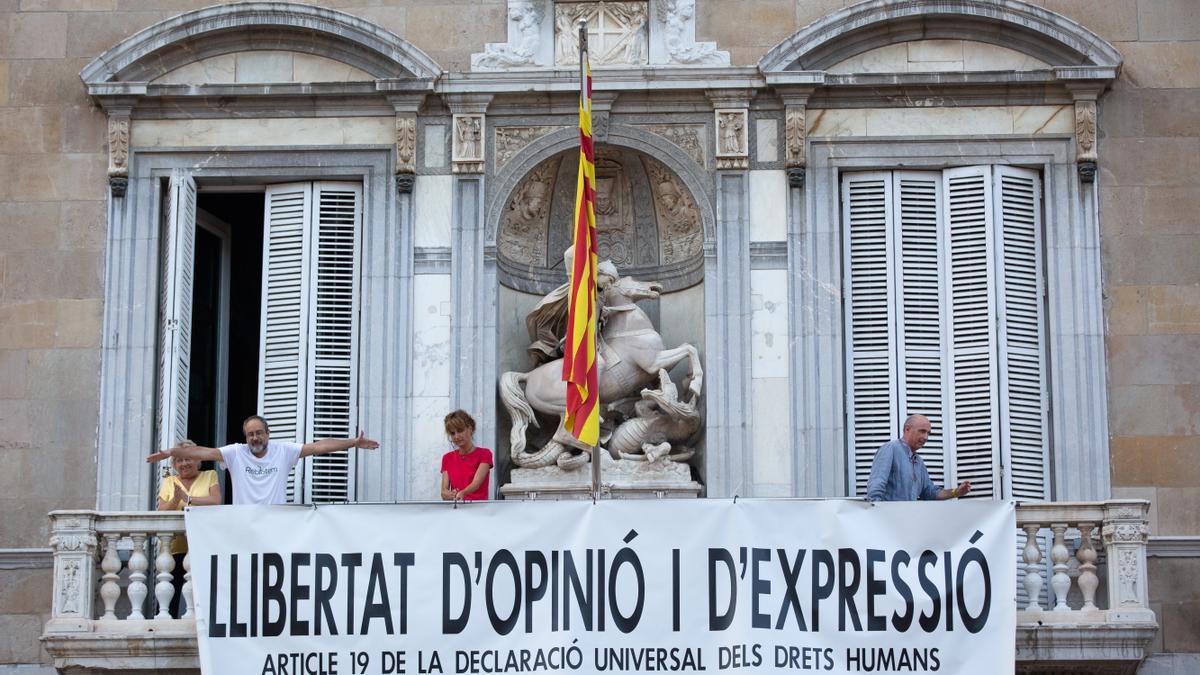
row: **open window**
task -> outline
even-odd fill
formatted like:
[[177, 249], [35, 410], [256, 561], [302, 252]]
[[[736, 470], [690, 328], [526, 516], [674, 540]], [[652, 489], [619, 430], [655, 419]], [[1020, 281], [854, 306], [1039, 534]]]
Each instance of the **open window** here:
[[[241, 440], [240, 421], [250, 414], [260, 414], [270, 422], [272, 440], [297, 442], [353, 436], [357, 429], [357, 383], [359, 260], [362, 220], [362, 185], [354, 182], [302, 182], [264, 186], [249, 192], [202, 191], [185, 171], [177, 170], [170, 177], [162, 203], [163, 247], [157, 437], [163, 448], [189, 436], [199, 444], [217, 446]], [[354, 450], [303, 459], [289, 479], [289, 497], [295, 502], [324, 503], [354, 500]]]

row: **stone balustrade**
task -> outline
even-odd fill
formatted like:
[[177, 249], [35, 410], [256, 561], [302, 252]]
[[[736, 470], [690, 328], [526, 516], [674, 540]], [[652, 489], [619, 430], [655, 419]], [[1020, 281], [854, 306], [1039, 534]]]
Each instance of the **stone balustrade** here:
[[[1148, 502], [1139, 500], [1113, 500], [1102, 502], [1042, 502], [1018, 505], [1017, 528], [1026, 545], [1016, 561], [1024, 594], [1017, 609], [1017, 650], [1019, 670], [1072, 660], [1099, 661], [1120, 672], [1122, 664], [1137, 664], [1158, 626], [1148, 604], [1146, 554]], [[190, 575], [185, 572], [184, 597], [186, 611], [177, 619], [166, 611], [175, 592], [171, 579], [175, 562], [169, 552], [171, 540], [185, 531], [181, 512], [112, 513], [89, 511], [58, 511], [51, 513], [54, 577], [52, 613], [42, 638], [58, 669], [196, 668], [195, 620], [192, 612]]]

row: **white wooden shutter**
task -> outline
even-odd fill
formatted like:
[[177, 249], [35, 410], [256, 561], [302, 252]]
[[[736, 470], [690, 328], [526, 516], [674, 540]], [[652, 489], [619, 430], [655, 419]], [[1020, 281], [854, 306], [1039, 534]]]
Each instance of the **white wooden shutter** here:
[[954, 444], [950, 456], [952, 467], [948, 482], [973, 481], [973, 494], [979, 497], [1002, 497], [999, 479], [999, 414], [997, 373], [992, 199], [991, 201], [991, 167], [965, 167], [945, 170], [943, 177], [946, 223], [944, 258], [948, 275], [949, 343], [952, 375], [948, 383], [951, 390], [949, 415], [954, 421]]
[[889, 265], [889, 253], [892, 248], [892, 177], [890, 172], [847, 173], [842, 180], [842, 219], [844, 231], [845, 306], [844, 315], [847, 346], [848, 446], [851, 450], [849, 485], [853, 494], [864, 495], [874, 455], [881, 445], [893, 438], [898, 424], [896, 392], [895, 333], [895, 285]]
[[940, 258], [942, 229], [941, 172], [894, 172], [894, 199], [895, 211], [892, 259], [897, 297], [895, 312], [898, 401], [897, 417], [900, 424], [891, 431], [893, 436], [901, 434], [903, 421], [909, 414], [923, 414], [929, 418], [932, 429], [930, 437], [921, 454], [933, 481], [940, 485], [944, 481], [946, 447], [952, 447], [953, 422], [945, 413], [949, 367], [944, 355], [946, 323], [943, 271]]
[[1041, 284], [1041, 186], [1036, 171], [1005, 166], [996, 166], [994, 196], [999, 272], [996, 277], [999, 311], [998, 332], [1001, 416], [999, 428], [1002, 442], [1000, 458], [1004, 466], [1005, 495], [1018, 499], [1039, 500], [1048, 497], [1047, 420], [1045, 385], [1043, 311]]
[[[259, 372], [258, 412], [270, 423], [272, 439], [304, 443], [306, 410], [305, 392], [307, 325], [309, 298], [308, 270], [311, 266], [308, 242], [311, 216], [311, 183], [299, 183], [268, 186], [265, 199], [263, 271]], [[297, 470], [289, 476], [288, 497], [290, 501], [304, 501], [297, 483]]]
[[[266, 193], [259, 410], [271, 425], [272, 438], [302, 443], [325, 438], [343, 438], [354, 434], [357, 418], [357, 264], [361, 219], [361, 185], [353, 183], [300, 183], [269, 186]], [[297, 466], [289, 480], [289, 500], [318, 503], [353, 500], [353, 451], [305, 458]]]
[[171, 447], [187, 437], [188, 401], [193, 291], [196, 214], [196, 185], [192, 177], [182, 170], [174, 170], [171, 175], [162, 208], [163, 266], [162, 292], [160, 296], [161, 337], [157, 416], [159, 449]]
[[[309, 376], [307, 386], [309, 439], [346, 438], [356, 434], [358, 276], [356, 262], [359, 258], [359, 233], [361, 229], [361, 185], [349, 183], [315, 183], [313, 190], [314, 200], [313, 237], [315, 246], [314, 291], [310, 299]], [[315, 503], [352, 500], [355, 450], [309, 457], [306, 477], [308, 501]]]

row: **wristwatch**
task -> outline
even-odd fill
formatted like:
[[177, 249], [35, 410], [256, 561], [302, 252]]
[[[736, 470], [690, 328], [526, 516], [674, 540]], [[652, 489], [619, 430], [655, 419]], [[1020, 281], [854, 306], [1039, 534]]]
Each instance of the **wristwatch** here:
[[188, 495], [185, 495], [185, 505], [190, 506], [192, 502], [192, 497], [189, 493]]

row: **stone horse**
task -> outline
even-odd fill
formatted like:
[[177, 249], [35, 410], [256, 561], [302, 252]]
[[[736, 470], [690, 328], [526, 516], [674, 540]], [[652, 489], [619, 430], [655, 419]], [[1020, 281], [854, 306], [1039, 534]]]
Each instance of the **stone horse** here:
[[[598, 376], [601, 404], [635, 396], [648, 385], [656, 381], [660, 370], [668, 370], [687, 358], [689, 367], [689, 391], [698, 398], [702, 389], [703, 373], [698, 351], [693, 345], [684, 343], [672, 349], [666, 349], [662, 338], [645, 312], [635, 304], [638, 300], [658, 298], [661, 291], [660, 283], [639, 281], [629, 277], [622, 277], [603, 286], [601, 300], [603, 324], [598, 341]], [[556, 463], [564, 469], [573, 469], [589, 461], [591, 448], [574, 437], [564, 427], [566, 396], [566, 383], [562, 381], [562, 358], [541, 365], [526, 373], [506, 372], [500, 378], [500, 396], [512, 420], [511, 439], [511, 456], [517, 467], [538, 468]], [[537, 452], [525, 452], [528, 425], [540, 426], [536, 414], [540, 413], [559, 417], [558, 427], [551, 440]], [[568, 447], [583, 451], [583, 455], [566, 452]]]

